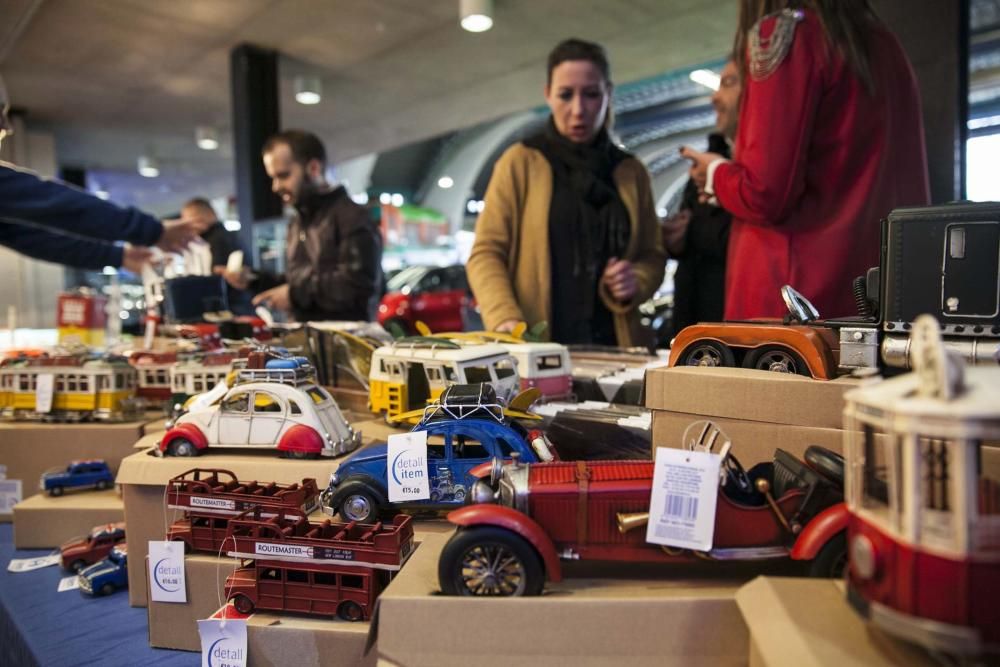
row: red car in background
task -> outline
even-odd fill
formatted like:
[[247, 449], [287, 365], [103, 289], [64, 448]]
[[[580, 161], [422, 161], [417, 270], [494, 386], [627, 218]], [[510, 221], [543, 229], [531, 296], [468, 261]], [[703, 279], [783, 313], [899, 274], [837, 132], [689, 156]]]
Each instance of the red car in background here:
[[381, 300], [378, 311], [378, 323], [390, 330], [397, 325], [408, 335], [416, 332], [415, 322], [421, 321], [433, 332], [463, 330], [462, 309], [471, 299], [463, 265], [445, 267], [419, 266], [407, 267], [388, 280], [386, 293]]

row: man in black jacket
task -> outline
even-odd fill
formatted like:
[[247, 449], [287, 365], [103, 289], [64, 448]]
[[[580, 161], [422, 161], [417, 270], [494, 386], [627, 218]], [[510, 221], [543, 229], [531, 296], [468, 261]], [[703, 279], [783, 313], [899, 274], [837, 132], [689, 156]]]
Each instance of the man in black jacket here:
[[[318, 320], [374, 320], [382, 281], [381, 261], [382, 243], [380, 231], [362, 207], [353, 202], [342, 186], [331, 186], [326, 179], [326, 153], [322, 142], [313, 134], [299, 130], [289, 130], [269, 138], [263, 149], [263, 163], [272, 183], [272, 190], [297, 211], [289, 225], [286, 246], [286, 270], [281, 284], [269, 287], [280, 280], [261, 274], [249, 287], [258, 292], [253, 304], [265, 304], [274, 309], [290, 313], [299, 321]], [[238, 278], [227, 273], [227, 280], [236, 287], [244, 285]]]
[[[723, 316], [726, 261], [731, 215], [723, 209], [710, 203], [699, 202], [699, 191], [692, 180], [686, 185], [680, 211], [664, 223], [664, 244], [670, 255], [678, 260], [674, 281], [673, 336], [686, 326], [700, 322], [721, 321]], [[709, 151], [729, 157], [731, 142], [735, 139], [739, 110], [741, 84], [738, 70], [734, 62], [730, 60], [722, 70], [719, 89], [712, 95], [712, 103], [717, 115], [715, 132], [709, 136]]]

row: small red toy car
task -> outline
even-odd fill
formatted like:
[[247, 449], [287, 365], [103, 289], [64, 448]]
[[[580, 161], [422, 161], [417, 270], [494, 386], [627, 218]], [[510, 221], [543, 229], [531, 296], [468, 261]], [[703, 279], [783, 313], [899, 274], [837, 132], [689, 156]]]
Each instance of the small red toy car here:
[[394, 324], [406, 334], [416, 333], [416, 322], [421, 321], [433, 332], [463, 330], [462, 309], [471, 298], [463, 265], [446, 267], [410, 266], [391, 278], [387, 284], [387, 291], [378, 308], [378, 322], [389, 330]]
[[97, 562], [107, 557], [113, 547], [126, 541], [126, 524], [121, 522], [95, 526], [86, 537], [73, 539], [61, 545], [61, 566], [66, 570], [78, 573], [87, 566]]

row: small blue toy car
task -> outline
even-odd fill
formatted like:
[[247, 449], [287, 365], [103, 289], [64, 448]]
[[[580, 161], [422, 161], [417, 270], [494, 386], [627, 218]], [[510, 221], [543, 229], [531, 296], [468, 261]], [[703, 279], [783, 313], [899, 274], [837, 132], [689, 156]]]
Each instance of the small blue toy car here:
[[427, 452], [429, 499], [392, 503], [388, 501], [387, 444], [374, 444], [358, 450], [348, 457], [331, 476], [329, 486], [321, 495], [324, 512], [331, 515], [339, 513], [343, 520], [372, 524], [380, 514], [404, 510], [445, 510], [462, 505], [485, 465], [497, 460], [510, 460], [515, 454], [523, 463], [554, 459], [555, 454], [550, 444], [540, 432], [529, 432], [518, 423], [506, 418], [491, 386], [483, 385], [453, 385], [442, 394], [439, 404], [428, 408], [423, 419], [413, 430], [427, 432]]
[[123, 543], [114, 547], [107, 558], [84, 569], [77, 575], [81, 592], [91, 595], [108, 595], [120, 589], [128, 589], [127, 556], [127, 545]]
[[102, 490], [109, 488], [114, 484], [114, 476], [106, 462], [102, 460], [86, 460], [71, 462], [65, 469], [46, 472], [40, 478], [40, 489], [47, 492], [52, 496], [61, 496], [66, 488], [95, 487]]

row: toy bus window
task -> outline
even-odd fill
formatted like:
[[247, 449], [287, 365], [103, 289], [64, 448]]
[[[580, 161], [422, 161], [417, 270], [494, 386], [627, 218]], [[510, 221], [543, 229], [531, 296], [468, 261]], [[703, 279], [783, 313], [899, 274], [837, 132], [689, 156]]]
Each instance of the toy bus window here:
[[301, 415], [302, 411], [298, 403], [293, 400], [289, 400], [290, 413], [294, 415]]
[[283, 412], [281, 403], [276, 398], [269, 394], [261, 392], [256, 392], [254, 399], [254, 413], [279, 413]]
[[863, 476], [863, 506], [870, 508], [887, 508], [889, 503], [889, 463], [887, 457], [887, 451], [889, 444], [884, 438], [877, 442], [874, 429], [869, 425], [864, 425], [864, 443], [865, 457]]
[[437, 367], [425, 367], [426, 374], [430, 382], [440, 382], [442, 377], [441, 374], [441, 369]]
[[949, 454], [947, 444], [944, 440], [920, 437], [919, 441], [922, 464], [923, 501], [925, 509], [947, 512], [951, 511], [949, 493]]
[[952, 259], [963, 259], [965, 256], [966, 238], [965, 229], [962, 227], [951, 227], [949, 230], [949, 257]]
[[464, 369], [465, 375], [465, 382], [469, 384], [488, 383], [492, 380], [488, 367], [484, 366], [469, 366]]
[[514, 376], [516, 372], [514, 366], [513, 360], [509, 359], [500, 359], [494, 366], [497, 378], [501, 379]]
[[296, 570], [286, 570], [286, 581], [289, 583], [295, 583], [308, 584], [308, 572]]
[[452, 367], [447, 366], [443, 368], [446, 381], [451, 383], [457, 382], [457, 375], [455, 371]]
[[427, 447], [428, 459], [438, 459], [442, 460], [446, 458], [446, 441], [445, 436], [438, 434], [428, 434], [427, 439]]
[[270, 581], [281, 581], [281, 573], [278, 569], [270, 568], [260, 571], [259, 576], [259, 580]]
[[335, 587], [337, 584], [336, 575], [332, 573], [316, 572], [314, 574], [314, 584], [318, 586], [324, 586]]
[[222, 410], [228, 412], [247, 413], [249, 409], [249, 393], [245, 392], [241, 392], [233, 396], [222, 403]]
[[456, 435], [453, 448], [455, 453], [455, 458], [468, 459], [484, 459], [489, 458], [489, 454], [483, 444], [475, 439], [464, 435]]
[[553, 355], [547, 355], [537, 358], [536, 363], [536, 369], [540, 371], [545, 370], [557, 369], [562, 367], [562, 359], [561, 355], [555, 354]]
[[191, 524], [192, 528], [208, 528], [210, 525], [210, 520], [207, 518], [192, 516], [191, 519]]
[[363, 576], [357, 575], [341, 574], [341, 587], [362, 590], [364, 589], [364, 580]]

